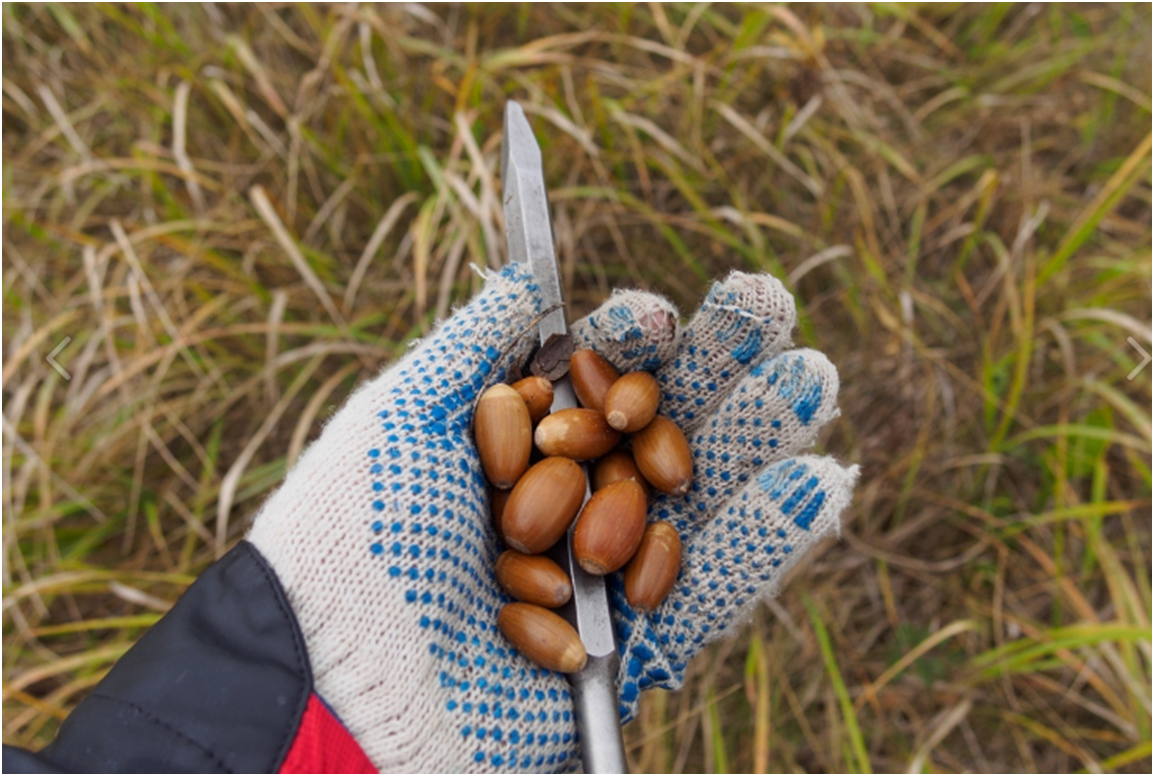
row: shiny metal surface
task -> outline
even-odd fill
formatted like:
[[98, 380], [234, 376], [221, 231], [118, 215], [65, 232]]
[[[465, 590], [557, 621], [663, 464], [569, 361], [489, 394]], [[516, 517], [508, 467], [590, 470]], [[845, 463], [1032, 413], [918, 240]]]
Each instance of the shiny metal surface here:
[[[562, 303], [562, 293], [557, 269], [551, 221], [543, 174], [541, 152], [521, 106], [512, 100], [507, 103], [504, 120], [501, 167], [504, 210], [510, 262], [529, 264], [543, 294], [542, 310]], [[541, 320], [539, 327], [542, 344], [549, 336], [568, 332], [564, 307], [556, 307]]]
[[[588, 574], [576, 563], [571, 550], [572, 527], [566, 540], [553, 550], [554, 559], [569, 573], [573, 583], [573, 600], [560, 612], [577, 628], [590, 659], [585, 669], [569, 677], [572, 685], [584, 768], [587, 773], [625, 773], [626, 764], [619, 720], [616, 681], [618, 663], [605, 580]], [[542, 310], [553, 308], [538, 324], [542, 344], [552, 335], [568, 332], [557, 265], [540, 149], [520, 105], [510, 99], [505, 110], [501, 165], [504, 210], [510, 261], [528, 263], [542, 292]], [[553, 412], [578, 405], [568, 376], [554, 384]]]

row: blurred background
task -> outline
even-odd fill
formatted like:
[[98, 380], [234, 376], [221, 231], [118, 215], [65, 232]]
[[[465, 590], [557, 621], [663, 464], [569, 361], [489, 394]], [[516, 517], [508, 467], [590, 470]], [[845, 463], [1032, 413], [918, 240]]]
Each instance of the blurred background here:
[[1138, 368], [1151, 347], [1151, 10], [1149, 5], [722, 6], [718, 5], [24, 5], [3, 5], [3, 741], [37, 748], [49, 741], [64, 716], [207, 565], [243, 536], [249, 517], [346, 396], [479, 286], [471, 265], [500, 266], [505, 254], [497, 172], [504, 101], [521, 99], [542, 145], [566, 292], [579, 316], [620, 285], [664, 292], [688, 314], [714, 277], [738, 268], [781, 276], [800, 303], [799, 343], [824, 350], [842, 370], [841, 412], [820, 448], [863, 469], [840, 542], [828, 546], [740, 631], [693, 662], [682, 692], [649, 694], [625, 737], [637, 771], [1149, 771], [1151, 767], [1151, 367]]

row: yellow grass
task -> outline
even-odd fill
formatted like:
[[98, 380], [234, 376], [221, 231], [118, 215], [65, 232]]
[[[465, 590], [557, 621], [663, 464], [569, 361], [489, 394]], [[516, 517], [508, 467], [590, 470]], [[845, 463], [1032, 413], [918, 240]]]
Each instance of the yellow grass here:
[[[477, 288], [470, 264], [499, 265], [505, 257], [497, 171], [504, 100], [522, 100], [543, 146], [565, 288], [579, 315], [620, 285], [658, 290], [691, 311], [712, 277], [737, 268], [785, 277], [801, 303], [800, 343], [824, 349], [842, 370], [842, 414], [820, 446], [864, 470], [841, 540], [825, 548], [746, 627], [693, 662], [681, 693], [651, 693], [625, 734], [637, 770], [1150, 771], [1151, 369], [1126, 379], [1139, 357], [1127, 338], [1151, 350], [1150, 6], [715, 6], [4, 5], [3, 25], [4, 741], [38, 748], [122, 653], [208, 564], [242, 536], [248, 517], [351, 389]], [[63, 337], [67, 380], [44, 361]]]

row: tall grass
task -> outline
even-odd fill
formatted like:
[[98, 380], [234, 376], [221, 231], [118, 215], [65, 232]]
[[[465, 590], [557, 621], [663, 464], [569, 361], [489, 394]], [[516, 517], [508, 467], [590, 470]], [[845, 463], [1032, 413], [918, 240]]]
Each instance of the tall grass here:
[[[691, 311], [711, 277], [738, 268], [783, 276], [801, 303], [800, 343], [824, 349], [842, 370], [842, 414], [821, 447], [864, 468], [841, 541], [826, 548], [736, 635], [695, 660], [681, 693], [649, 693], [627, 735], [633, 767], [644, 770], [1112, 770], [1149, 772], [1151, 760], [1151, 369], [1126, 379], [1151, 337], [1151, 18], [1149, 5], [568, 6], [4, 5], [3, 8], [4, 741], [35, 747], [200, 572], [243, 534], [246, 520], [352, 388], [477, 288], [470, 265], [500, 265], [504, 254], [497, 168], [504, 99], [522, 99], [542, 142], [564, 281], [576, 315], [624, 284], [660, 291]], [[43, 359], [65, 337], [66, 380]]]

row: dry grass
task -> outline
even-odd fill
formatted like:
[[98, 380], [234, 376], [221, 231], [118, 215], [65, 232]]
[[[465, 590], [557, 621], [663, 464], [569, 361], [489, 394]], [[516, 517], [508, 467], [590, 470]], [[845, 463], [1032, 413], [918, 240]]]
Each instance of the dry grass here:
[[[1151, 760], [1151, 370], [1127, 381], [1136, 357], [1126, 337], [1151, 347], [1150, 6], [723, 7], [719, 6], [85, 6], [3, 6], [4, 236], [4, 741], [35, 746], [202, 569], [243, 534], [246, 519], [350, 389], [476, 288], [469, 264], [500, 264], [504, 250], [496, 171], [503, 100], [523, 99], [544, 146], [564, 278], [579, 313], [621, 284], [661, 290], [689, 311], [713, 276], [737, 267], [785, 276], [804, 306], [800, 341], [826, 350], [843, 371], [842, 415], [823, 447], [864, 467], [845, 533], [737, 636], [696, 660], [682, 693], [650, 695], [627, 735], [637, 770], [1150, 770]], [[66, 382], [43, 359], [66, 335]]]

